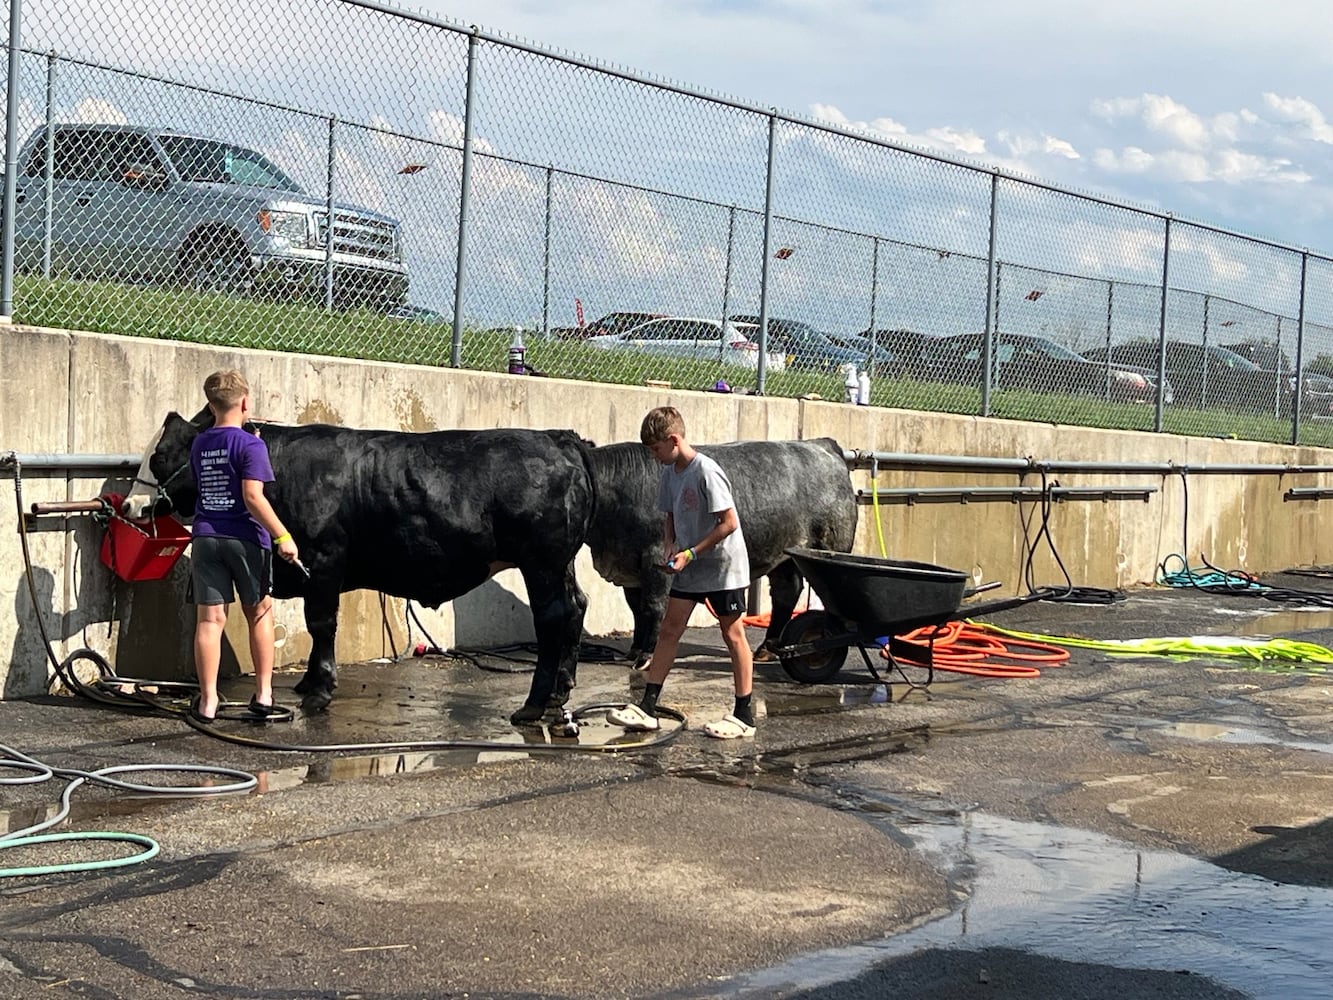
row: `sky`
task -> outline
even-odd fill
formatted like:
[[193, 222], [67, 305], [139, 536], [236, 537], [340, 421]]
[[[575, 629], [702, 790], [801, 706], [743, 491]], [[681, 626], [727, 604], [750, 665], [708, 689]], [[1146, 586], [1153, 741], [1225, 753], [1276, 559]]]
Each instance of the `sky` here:
[[1304, 0], [1208, 0], [1120, 0], [1096, 3], [1043, 0], [894, 2], [860, 0], [426, 0], [410, 8], [793, 114], [865, 130], [881, 137], [1296, 246], [1333, 254], [1333, 122], [1333, 65], [1326, 56], [1326, 5]]

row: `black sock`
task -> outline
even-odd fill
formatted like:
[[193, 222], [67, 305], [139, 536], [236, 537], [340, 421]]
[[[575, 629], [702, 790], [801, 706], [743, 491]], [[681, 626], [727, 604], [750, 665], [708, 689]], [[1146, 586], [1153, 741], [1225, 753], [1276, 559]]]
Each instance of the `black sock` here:
[[644, 693], [639, 706], [647, 715], [652, 716], [656, 714], [657, 703], [663, 687], [663, 684], [646, 683]]
[[736, 696], [734, 706], [733, 715], [744, 723], [749, 726], [754, 726], [755, 722], [752, 711], [751, 703], [752, 695], [746, 695], [744, 696]]

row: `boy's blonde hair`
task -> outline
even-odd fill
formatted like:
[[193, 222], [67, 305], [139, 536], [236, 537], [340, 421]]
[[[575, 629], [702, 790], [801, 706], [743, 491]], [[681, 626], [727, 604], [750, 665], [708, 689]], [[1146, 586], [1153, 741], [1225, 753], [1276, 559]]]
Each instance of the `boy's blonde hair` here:
[[676, 408], [669, 406], [662, 406], [652, 410], [644, 417], [641, 427], [641, 440], [644, 445], [649, 446], [665, 441], [674, 434], [685, 437], [685, 424], [682, 416]]
[[239, 404], [243, 398], [250, 394], [250, 387], [242, 372], [233, 369], [216, 371], [205, 379], [203, 387], [207, 402], [216, 410], [224, 412], [230, 410]]

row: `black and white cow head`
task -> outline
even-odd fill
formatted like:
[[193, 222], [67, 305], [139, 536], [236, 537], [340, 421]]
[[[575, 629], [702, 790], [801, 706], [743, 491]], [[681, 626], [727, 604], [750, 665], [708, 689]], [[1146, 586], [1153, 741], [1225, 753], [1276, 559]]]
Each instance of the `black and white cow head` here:
[[172, 512], [188, 517], [193, 514], [197, 498], [197, 489], [190, 463], [191, 443], [200, 432], [213, 425], [214, 418], [210, 410], [206, 407], [188, 420], [175, 411], [169, 413], [154, 439], [149, 443], [133, 487], [122, 503], [121, 512], [125, 517], [136, 518]]

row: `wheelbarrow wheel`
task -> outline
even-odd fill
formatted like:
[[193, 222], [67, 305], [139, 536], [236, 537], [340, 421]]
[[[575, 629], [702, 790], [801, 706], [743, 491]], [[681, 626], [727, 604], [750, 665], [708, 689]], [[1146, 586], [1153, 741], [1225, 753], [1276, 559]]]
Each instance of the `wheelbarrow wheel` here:
[[[791, 678], [805, 684], [823, 683], [835, 677], [844, 665], [850, 647], [843, 645], [795, 655], [780, 655], [781, 666]], [[812, 610], [797, 616], [784, 628], [780, 641], [780, 648], [791, 647], [845, 634], [839, 622], [822, 610]]]

